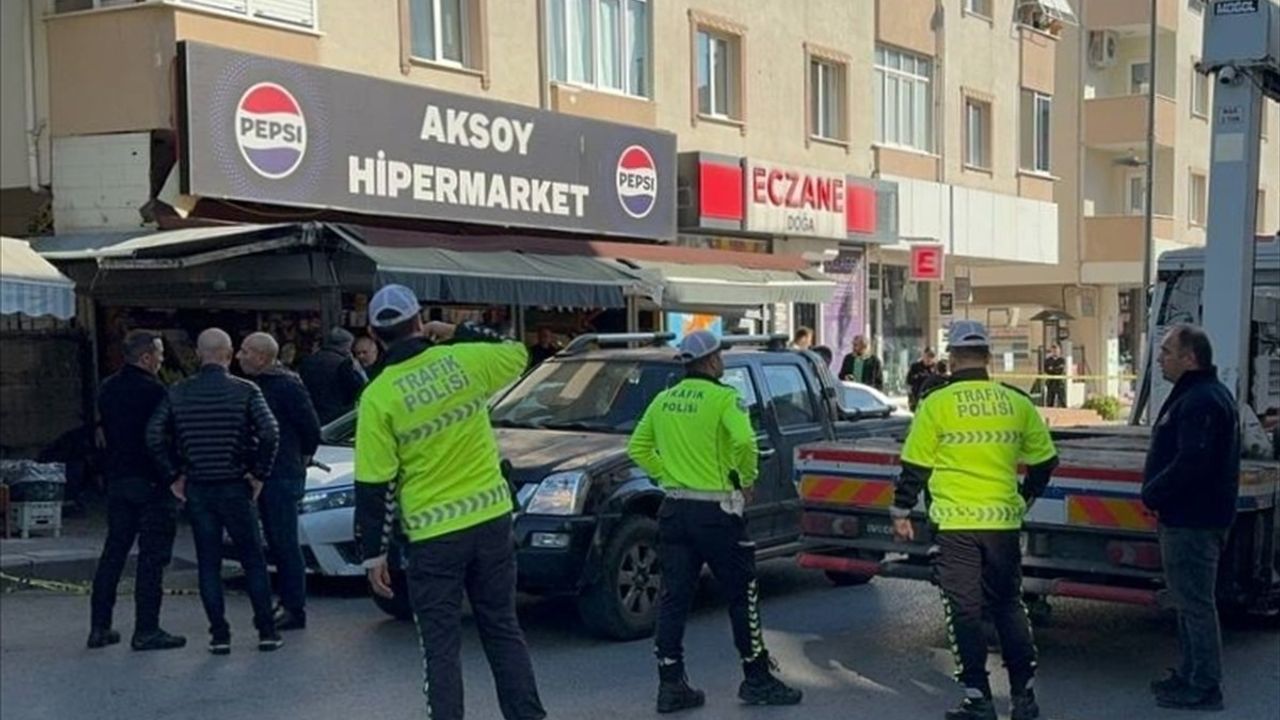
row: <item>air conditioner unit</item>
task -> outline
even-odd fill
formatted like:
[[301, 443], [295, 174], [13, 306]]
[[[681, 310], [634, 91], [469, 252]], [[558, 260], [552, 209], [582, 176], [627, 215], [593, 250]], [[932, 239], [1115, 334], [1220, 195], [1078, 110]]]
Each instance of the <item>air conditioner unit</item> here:
[[1116, 64], [1118, 36], [1114, 31], [1090, 31], [1089, 36], [1089, 48], [1088, 53], [1090, 66], [1094, 68], [1109, 68]]

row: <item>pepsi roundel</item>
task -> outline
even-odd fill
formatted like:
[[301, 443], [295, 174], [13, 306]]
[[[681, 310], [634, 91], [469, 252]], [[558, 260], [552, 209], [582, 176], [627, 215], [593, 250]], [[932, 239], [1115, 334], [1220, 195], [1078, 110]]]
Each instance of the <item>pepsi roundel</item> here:
[[305, 155], [307, 138], [305, 118], [297, 101], [289, 91], [275, 83], [263, 82], [251, 86], [240, 99], [235, 115], [235, 137], [244, 160], [257, 174], [270, 179], [280, 179], [289, 176], [298, 166]]
[[616, 175], [617, 191], [620, 202], [627, 214], [636, 219], [644, 218], [650, 213], [656, 204], [658, 179], [657, 168], [651, 155], [643, 146], [631, 145], [623, 151], [618, 161]]

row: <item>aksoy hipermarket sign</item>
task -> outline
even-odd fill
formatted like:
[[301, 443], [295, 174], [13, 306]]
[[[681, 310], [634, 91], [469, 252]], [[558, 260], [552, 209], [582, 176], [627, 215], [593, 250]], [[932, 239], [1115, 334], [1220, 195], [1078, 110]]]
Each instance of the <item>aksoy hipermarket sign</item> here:
[[847, 188], [845, 176], [767, 163], [749, 158], [745, 161], [747, 200], [746, 227], [748, 231], [775, 234], [843, 239], [847, 235], [846, 220]]
[[349, 211], [359, 213], [654, 238], [675, 236], [675, 137], [667, 133], [577, 117], [258, 56], [185, 41], [179, 45], [181, 181], [183, 193], [199, 196]]

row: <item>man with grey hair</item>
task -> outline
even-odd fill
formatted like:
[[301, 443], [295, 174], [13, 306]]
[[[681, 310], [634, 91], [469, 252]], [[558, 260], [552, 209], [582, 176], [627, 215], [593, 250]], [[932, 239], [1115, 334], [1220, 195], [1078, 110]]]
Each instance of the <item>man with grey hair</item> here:
[[279, 449], [270, 477], [266, 479], [258, 504], [267, 545], [277, 567], [277, 587], [280, 603], [274, 614], [275, 626], [281, 631], [305, 628], [306, 568], [298, 537], [298, 505], [304, 494], [307, 464], [320, 442], [320, 423], [309, 396], [299, 377], [278, 362], [279, 345], [271, 335], [257, 331], [244, 339], [237, 357], [242, 371], [258, 385], [279, 426]]
[[274, 651], [283, 644], [272, 618], [271, 591], [254, 504], [266, 478], [271, 476], [279, 439], [278, 426], [259, 388], [251, 382], [233, 377], [228, 372], [233, 352], [231, 338], [222, 329], [210, 328], [199, 335], [196, 346], [201, 365], [198, 373], [171, 388], [147, 426], [147, 443], [164, 480], [171, 485], [174, 496], [187, 503], [197, 552], [200, 594], [210, 625], [210, 652], [219, 656], [230, 653], [230, 628], [226, 621], [221, 575], [223, 531], [230, 536], [246, 575], [261, 651]]
[[299, 366], [299, 374], [309, 393], [321, 423], [326, 424], [349, 412], [355, 405], [365, 383], [365, 378], [357, 367], [352, 351], [355, 338], [351, 333], [340, 327], [334, 327], [328, 333], [320, 350], [304, 359]]

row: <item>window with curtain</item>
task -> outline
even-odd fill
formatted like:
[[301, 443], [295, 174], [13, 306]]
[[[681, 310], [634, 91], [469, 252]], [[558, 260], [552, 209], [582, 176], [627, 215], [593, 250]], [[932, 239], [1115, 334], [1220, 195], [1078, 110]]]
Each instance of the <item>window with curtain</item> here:
[[409, 0], [411, 52], [414, 57], [429, 61], [462, 66], [468, 64], [467, 50], [468, 22], [465, 0]]
[[1192, 172], [1189, 177], [1189, 199], [1188, 218], [1191, 225], [1202, 226], [1206, 225], [1207, 207], [1207, 179], [1205, 175], [1197, 172]]
[[698, 113], [709, 116], [741, 119], [737, 102], [738, 64], [738, 41], [736, 37], [703, 29], [697, 32], [697, 79]]
[[932, 151], [932, 59], [883, 46], [877, 46], [875, 53], [873, 99], [876, 124], [876, 143], [907, 148], [928, 152]]
[[983, 169], [991, 169], [991, 104], [974, 98], [966, 98], [964, 104], [964, 117], [965, 137], [964, 162], [966, 166]]
[[1191, 80], [1191, 112], [1198, 117], [1207, 118], [1209, 113], [1210, 95], [1210, 80], [1208, 76], [1199, 72], [1195, 68], [1195, 64], [1193, 60], [1191, 71], [1192, 75]]
[[819, 138], [838, 140], [847, 140], [845, 118], [845, 65], [828, 60], [815, 58], [810, 61], [810, 134]]
[[643, 97], [649, 97], [651, 64], [649, 0], [545, 0], [550, 74], [553, 80], [614, 92]]

